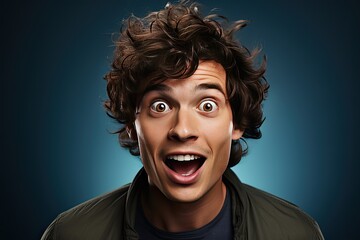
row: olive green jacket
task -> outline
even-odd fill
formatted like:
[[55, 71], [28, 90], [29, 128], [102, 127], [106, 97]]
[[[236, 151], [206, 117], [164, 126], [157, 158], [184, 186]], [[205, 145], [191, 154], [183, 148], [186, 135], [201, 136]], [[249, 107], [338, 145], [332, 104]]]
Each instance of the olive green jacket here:
[[[232, 170], [228, 169], [224, 174], [223, 180], [230, 191], [232, 204], [234, 233], [234, 239], [239, 240], [280, 240], [284, 239], [297, 240], [313, 240], [324, 239], [317, 223], [310, 217], [296, 206], [279, 198], [255, 188], [240, 182], [236, 175]], [[134, 240], [139, 238], [134, 228], [138, 197], [141, 190], [147, 187], [147, 176], [145, 170], [141, 169], [135, 178], [132, 184], [128, 184], [119, 189], [99, 197], [92, 199], [69, 210], [59, 215], [50, 225], [46, 230], [41, 240], [117, 240], [123, 239]]]

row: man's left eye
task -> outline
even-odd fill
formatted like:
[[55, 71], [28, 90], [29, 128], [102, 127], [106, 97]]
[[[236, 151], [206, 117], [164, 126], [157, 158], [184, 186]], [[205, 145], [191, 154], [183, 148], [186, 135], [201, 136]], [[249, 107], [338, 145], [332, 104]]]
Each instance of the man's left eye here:
[[209, 100], [204, 100], [206, 101], [201, 102], [198, 108], [200, 111], [207, 112], [212, 112], [218, 109], [218, 105], [213, 101]]

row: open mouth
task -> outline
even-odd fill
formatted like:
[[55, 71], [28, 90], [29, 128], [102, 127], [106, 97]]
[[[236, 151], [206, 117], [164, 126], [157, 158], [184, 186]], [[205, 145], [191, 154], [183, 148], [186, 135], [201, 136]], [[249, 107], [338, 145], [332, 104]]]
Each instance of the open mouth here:
[[189, 154], [185, 155], [171, 155], [166, 158], [165, 163], [169, 168], [178, 174], [182, 175], [183, 176], [189, 176], [196, 172], [203, 164], [205, 162], [206, 158], [202, 156], [196, 155], [192, 155]]

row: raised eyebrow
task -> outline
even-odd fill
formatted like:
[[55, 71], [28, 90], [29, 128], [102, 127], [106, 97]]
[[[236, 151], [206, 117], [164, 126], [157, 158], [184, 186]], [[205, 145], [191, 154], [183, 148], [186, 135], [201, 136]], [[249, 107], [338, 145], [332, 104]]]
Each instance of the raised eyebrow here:
[[[220, 91], [225, 97], [226, 95], [226, 94], [220, 84], [216, 83], [202, 83], [198, 85], [196, 85], [195, 90], [195, 91], [202, 90], [214, 89]], [[157, 84], [150, 86], [144, 90], [144, 95], [149, 92], [154, 91], [166, 92], [170, 92], [172, 89], [168, 86], [164, 84]]]
[[195, 88], [195, 90], [201, 90], [214, 89], [220, 91], [226, 98], [226, 94], [220, 84], [214, 83], [202, 83], [198, 85]]

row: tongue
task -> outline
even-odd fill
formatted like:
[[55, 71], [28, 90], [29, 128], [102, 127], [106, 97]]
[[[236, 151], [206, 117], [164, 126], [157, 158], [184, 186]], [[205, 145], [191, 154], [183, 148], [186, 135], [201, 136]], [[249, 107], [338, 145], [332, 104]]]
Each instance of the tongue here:
[[177, 173], [182, 175], [184, 176], [188, 176], [192, 174], [198, 170], [201, 166], [201, 161], [197, 160], [187, 161], [177, 161], [171, 160], [168, 165], [169, 165], [170, 168]]

